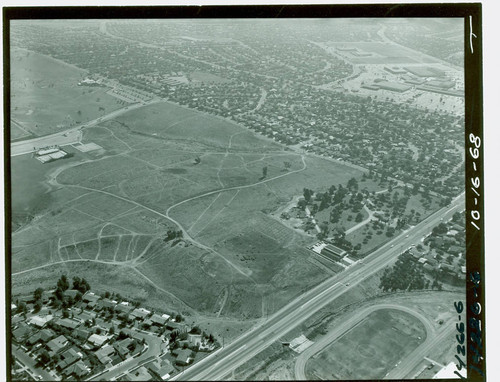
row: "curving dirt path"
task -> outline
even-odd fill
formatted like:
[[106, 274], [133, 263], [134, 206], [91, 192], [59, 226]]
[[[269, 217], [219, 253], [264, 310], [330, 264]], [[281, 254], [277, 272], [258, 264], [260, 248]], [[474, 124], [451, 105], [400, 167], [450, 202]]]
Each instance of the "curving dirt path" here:
[[[79, 185], [59, 184], [57, 180], [58, 175], [64, 170], [90, 161], [74, 163], [59, 168], [50, 175], [48, 182], [53, 188], [62, 187], [68, 187], [81, 189], [106, 195], [129, 203], [153, 213], [174, 223], [183, 233], [185, 240], [200, 248], [208, 251], [220, 257], [229, 265], [244, 276], [249, 278], [253, 281], [248, 271], [239, 267], [217, 251], [195, 240], [181, 224], [176, 220], [169, 216], [169, 212], [174, 208], [190, 201], [211, 195], [233, 190], [239, 190], [248, 188], [267, 183], [279, 178], [303, 171], [308, 167], [302, 154], [303, 167], [299, 169], [267, 179], [246, 185], [223, 188], [207, 192], [203, 194], [188, 198], [171, 206], [163, 213], [128, 198], [103, 190], [96, 189]], [[132, 268], [136, 263], [131, 260], [122, 262], [98, 260], [98, 255], [95, 260], [79, 259], [71, 259], [58, 261], [14, 273], [12, 275], [22, 274], [49, 266], [66, 262], [73, 262], [92, 261], [106, 264], [126, 266]], [[153, 283], [159, 290], [163, 289]], [[103, 158], [97, 159], [102, 160]], [[145, 276], [141, 273], [144, 278]]]

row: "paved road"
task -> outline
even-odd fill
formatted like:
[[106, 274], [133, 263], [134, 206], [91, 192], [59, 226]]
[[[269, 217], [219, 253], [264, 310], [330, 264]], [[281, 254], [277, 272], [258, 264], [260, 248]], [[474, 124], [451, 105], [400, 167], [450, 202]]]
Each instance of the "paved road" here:
[[177, 375], [172, 379], [193, 380], [220, 380], [239, 366], [259, 353], [292, 329], [305, 321], [322, 308], [367, 278], [393, 262], [401, 252], [412, 244], [419, 242], [423, 236], [427, 235], [441, 219], [446, 220], [456, 212], [464, 208], [464, 193], [453, 200], [451, 205], [440, 210], [430, 216], [410, 230], [401, 234], [365, 258], [364, 263], [358, 263], [323, 282], [314, 288], [295, 299], [270, 317], [267, 321], [249, 331], [215, 354], [192, 366], [184, 372], [181, 378]]
[[431, 338], [429, 338], [420, 346], [416, 349], [395, 368], [388, 373], [383, 379], [402, 379], [408, 376], [409, 373], [423, 361], [424, 357], [428, 356], [432, 349], [447, 339], [453, 338], [453, 334], [456, 330], [455, 325], [446, 325], [441, 331]]
[[148, 358], [153, 357], [160, 355], [161, 351], [161, 344], [162, 342], [160, 338], [156, 336], [150, 335], [143, 333], [137, 332], [134, 334], [141, 338], [144, 338], [148, 347], [148, 348], [143, 354], [136, 358], [133, 358], [120, 364], [116, 367], [109, 370], [90, 379], [92, 381], [109, 381], [123, 374], [136, 367], [142, 363], [148, 360]]
[[425, 342], [420, 345], [417, 349], [424, 346], [434, 338], [434, 328], [428, 318], [417, 312], [409, 308], [403, 306], [392, 304], [377, 304], [355, 312], [338, 326], [319, 341], [305, 350], [297, 359], [295, 365], [295, 380], [307, 380], [305, 373], [305, 367], [308, 360], [313, 356], [321, 351], [330, 344], [342, 336], [352, 328], [363, 321], [372, 313], [378, 310], [385, 309], [390, 309], [403, 311], [415, 317], [424, 324], [427, 335]]
[[12, 353], [18, 360], [21, 364], [27, 367], [27, 371], [30, 375], [35, 376], [41, 376], [43, 381], [50, 381], [55, 379], [55, 377], [45, 370], [41, 368], [35, 368], [36, 362], [21, 349], [18, 349], [16, 345], [12, 343]]
[[371, 221], [372, 221], [374, 214], [377, 211], [372, 211], [365, 205], [364, 204], [363, 209], [368, 213], [368, 217], [364, 220], [347, 230], [345, 232], [346, 235], [357, 230], [367, 224]]
[[33, 152], [35, 147], [38, 148], [54, 145], [64, 146], [80, 142], [82, 135], [81, 129], [94, 126], [97, 124], [114, 118], [129, 111], [155, 103], [160, 102], [160, 99], [155, 99], [144, 103], [137, 103], [114, 111], [106, 115], [63, 131], [56, 133], [31, 139], [11, 143], [11, 157], [25, 154]]

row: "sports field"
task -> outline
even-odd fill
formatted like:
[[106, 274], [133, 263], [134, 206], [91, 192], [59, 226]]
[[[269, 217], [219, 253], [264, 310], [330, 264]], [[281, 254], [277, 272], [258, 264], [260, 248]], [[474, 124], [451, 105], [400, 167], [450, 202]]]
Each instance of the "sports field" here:
[[11, 140], [22, 139], [29, 137], [45, 135], [64, 130], [80, 122], [84, 122], [98, 118], [120, 107], [118, 99], [107, 94], [108, 87], [97, 87], [77, 86], [78, 82], [87, 77], [87, 72], [40, 54], [23, 50], [11, 50], [11, 120]]
[[364, 320], [307, 362], [306, 367], [306, 375], [311, 379], [347, 380], [352, 379], [381, 379], [420, 344], [425, 341], [426, 333], [424, 325], [415, 317], [405, 312], [388, 309], [376, 311], [368, 315]]
[[[340, 183], [361, 175], [359, 170], [315, 157], [297, 154], [270, 140], [262, 138], [231, 122], [166, 102], [141, 107], [100, 125], [84, 130], [83, 143], [93, 142], [104, 149], [98, 152], [82, 153], [76, 150], [73, 158], [42, 165], [28, 155], [13, 158], [13, 167], [35, 165], [42, 168], [38, 176], [16, 181], [27, 190], [20, 200], [14, 194], [14, 204], [18, 209], [24, 206], [35, 216], [30, 222], [20, 227], [13, 235], [12, 270], [15, 275], [26, 277], [31, 274], [35, 284], [67, 266], [98, 269], [105, 274], [111, 267], [166, 296], [177, 308], [217, 315], [252, 318], [271, 313], [293, 297], [327, 277], [327, 273], [307, 260], [303, 250], [308, 238], [295, 232], [267, 215], [312, 185], [324, 187]], [[102, 278], [102, 289], [119, 290], [123, 296], [135, 292], [129, 288], [120, 288], [120, 278]], [[183, 240], [166, 241], [167, 230], [183, 231]], [[24, 201], [39, 201], [42, 193], [45, 201], [41, 208], [31, 210], [37, 203]], [[291, 164], [285, 169], [284, 161]]]

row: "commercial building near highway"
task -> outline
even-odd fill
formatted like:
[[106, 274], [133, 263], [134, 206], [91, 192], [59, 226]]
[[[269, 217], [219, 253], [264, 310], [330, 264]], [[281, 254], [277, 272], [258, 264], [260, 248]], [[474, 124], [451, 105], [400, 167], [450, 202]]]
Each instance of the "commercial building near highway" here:
[[64, 158], [65, 157], [69, 155], [68, 153], [61, 149], [60, 149], [58, 145], [53, 145], [55, 146], [50, 146], [42, 148], [39, 149], [35, 151], [34, 156], [36, 159], [43, 163], [45, 163]]

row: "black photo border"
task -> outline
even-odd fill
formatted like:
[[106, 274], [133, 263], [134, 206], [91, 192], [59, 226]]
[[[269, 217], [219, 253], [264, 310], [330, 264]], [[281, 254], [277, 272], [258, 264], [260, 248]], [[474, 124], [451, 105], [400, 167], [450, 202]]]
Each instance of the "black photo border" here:
[[[4, 263], [5, 267], [6, 363], [6, 380], [11, 380], [11, 278], [11, 181], [10, 136], [10, 26], [11, 20], [48, 19], [132, 19], [191, 18], [195, 19], [212, 18], [409, 18], [449, 17], [462, 18], [464, 22], [465, 117], [464, 145], [466, 158], [465, 166], [466, 218], [466, 300], [463, 304], [463, 312], [466, 316], [465, 324], [467, 328], [467, 381], [485, 381], [485, 290], [484, 247], [484, 178], [483, 143], [482, 10], [481, 3], [447, 3], [411, 4], [402, 4], [268, 5], [250, 5], [126, 6], [91, 6], [3, 7], [4, 131], [5, 255]], [[457, 320], [457, 346], [459, 346], [459, 333]], [[482, 141], [479, 146], [471, 134]], [[440, 381], [455, 381], [446, 379]]]

